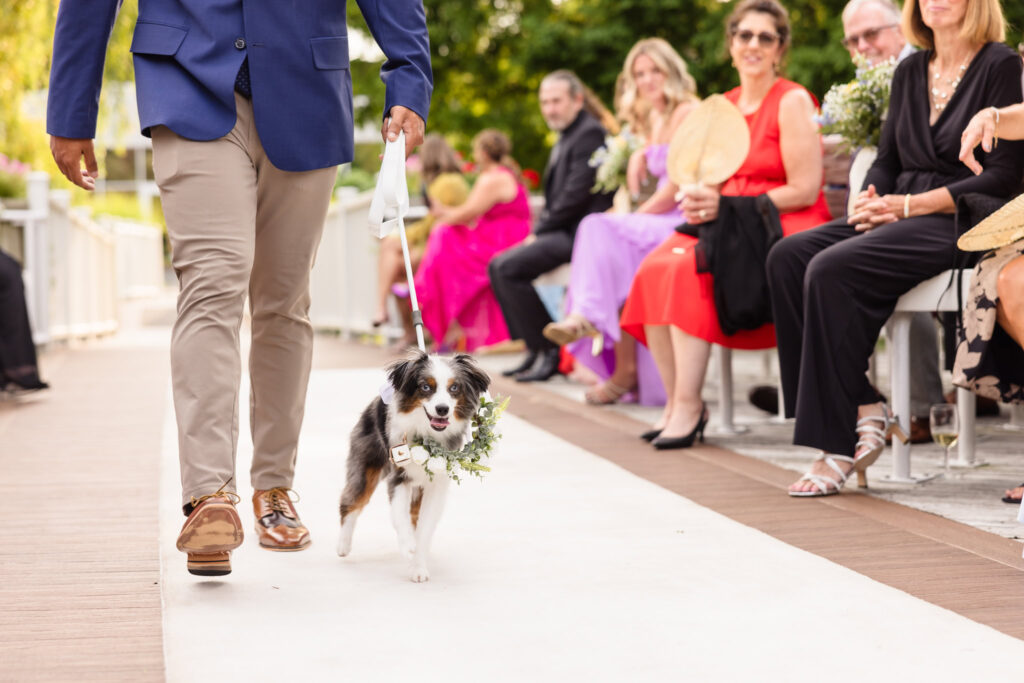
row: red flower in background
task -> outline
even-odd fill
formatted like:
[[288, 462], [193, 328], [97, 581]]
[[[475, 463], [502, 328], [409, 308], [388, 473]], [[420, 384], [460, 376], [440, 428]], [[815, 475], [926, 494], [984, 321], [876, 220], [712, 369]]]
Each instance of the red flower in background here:
[[474, 162], [470, 161], [465, 161], [462, 166], [462, 172], [468, 174], [476, 172], [476, 166]]
[[535, 190], [539, 187], [541, 179], [539, 173], [535, 170], [530, 168], [522, 169], [522, 176], [528, 185], [529, 190]]

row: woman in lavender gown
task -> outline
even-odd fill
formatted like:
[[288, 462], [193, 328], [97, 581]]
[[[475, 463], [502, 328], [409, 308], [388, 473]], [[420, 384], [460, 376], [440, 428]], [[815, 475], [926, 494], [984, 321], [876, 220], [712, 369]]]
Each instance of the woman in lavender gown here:
[[666, 162], [668, 143], [679, 124], [697, 103], [694, 81], [683, 59], [667, 42], [657, 37], [639, 41], [628, 54], [617, 86], [616, 113], [647, 144], [630, 158], [627, 186], [632, 196], [638, 196], [641, 182], [646, 178], [657, 179], [657, 190], [632, 213], [592, 213], [580, 223], [574, 243], [566, 319], [546, 326], [544, 334], [557, 344], [568, 344], [577, 362], [594, 371], [603, 382], [587, 390], [587, 402], [606, 405], [636, 392], [641, 403], [652, 405], [664, 404], [664, 392], [655, 366], [647, 349], [638, 349], [634, 338], [622, 335], [617, 320], [639, 263], [683, 221], [675, 197], [677, 187], [667, 179]]

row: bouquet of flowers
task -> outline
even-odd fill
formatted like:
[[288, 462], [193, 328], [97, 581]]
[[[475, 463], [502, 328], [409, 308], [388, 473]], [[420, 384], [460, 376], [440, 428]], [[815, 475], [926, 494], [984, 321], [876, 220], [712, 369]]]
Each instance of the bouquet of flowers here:
[[825, 95], [820, 120], [823, 133], [836, 133], [842, 136], [848, 147], [878, 146], [882, 122], [887, 114], [892, 79], [897, 60], [893, 59], [870, 65], [863, 56], [858, 55], [853, 58], [856, 65], [855, 79], [849, 83], [833, 85]]
[[457, 451], [448, 450], [433, 440], [418, 440], [411, 443], [410, 453], [412, 460], [423, 467], [432, 480], [434, 473], [430, 466], [440, 469], [443, 465], [449, 478], [460, 484], [460, 474], [468, 474], [482, 478], [484, 472], [489, 472], [491, 468], [479, 462], [485, 458], [489, 458], [501, 435], [496, 429], [497, 421], [506, 409], [510, 399], [505, 397], [499, 405], [485, 392], [480, 398], [480, 406], [472, 420], [470, 441]]
[[630, 156], [640, 147], [641, 143], [629, 130], [628, 126], [624, 126], [619, 134], [606, 136], [604, 145], [595, 150], [589, 161], [590, 166], [597, 169], [595, 183], [591, 192], [614, 192], [625, 183], [627, 167]]

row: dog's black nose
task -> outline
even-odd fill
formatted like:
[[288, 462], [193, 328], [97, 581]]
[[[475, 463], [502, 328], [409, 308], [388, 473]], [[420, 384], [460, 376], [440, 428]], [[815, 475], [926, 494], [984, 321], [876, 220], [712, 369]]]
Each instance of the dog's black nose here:
[[435, 411], [438, 416], [443, 417], [447, 415], [449, 411], [449, 406], [443, 404], [435, 406]]

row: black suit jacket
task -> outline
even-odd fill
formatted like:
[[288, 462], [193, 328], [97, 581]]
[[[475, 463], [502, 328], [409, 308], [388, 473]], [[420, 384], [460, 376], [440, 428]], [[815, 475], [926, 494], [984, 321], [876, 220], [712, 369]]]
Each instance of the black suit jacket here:
[[582, 109], [578, 116], [563, 132], [558, 145], [557, 159], [549, 159], [544, 178], [545, 209], [535, 225], [534, 232], [538, 235], [553, 232], [565, 232], [574, 237], [579, 222], [588, 214], [607, 210], [612, 204], [612, 195], [608, 193], [592, 193], [591, 189], [595, 182], [596, 169], [588, 165], [593, 152], [604, 144], [606, 131], [594, 117]]

